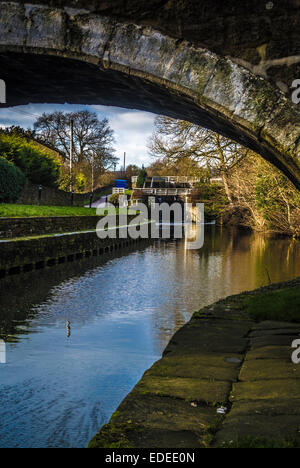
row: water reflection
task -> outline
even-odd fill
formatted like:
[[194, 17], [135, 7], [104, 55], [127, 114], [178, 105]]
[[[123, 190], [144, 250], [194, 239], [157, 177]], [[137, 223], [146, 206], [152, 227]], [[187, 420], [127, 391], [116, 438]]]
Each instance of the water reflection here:
[[244, 232], [230, 231], [209, 226], [206, 230], [204, 247], [200, 250], [186, 250], [185, 241], [158, 241], [137, 251], [101, 262], [97, 259], [57, 267], [51, 270], [19, 276], [1, 286], [0, 337], [7, 341], [7, 365], [0, 365], [0, 447], [83, 447], [97, 429], [107, 421], [120, 402], [154, 361], [158, 359], [173, 333], [189, 319], [193, 311], [224, 296], [268, 284], [267, 270], [274, 282], [300, 276], [299, 242], [282, 239], [269, 239]]
[[71, 334], [71, 324], [68, 320], [66, 325], [67, 333], [67, 338], [70, 338]]
[[[110, 253], [102, 257], [85, 259], [70, 263], [59, 265], [52, 269], [42, 270], [10, 277], [0, 281], [0, 337], [8, 341], [13, 342], [17, 341], [27, 333], [32, 333], [32, 320], [39, 311], [38, 305], [51, 299], [56, 290], [67, 288], [66, 284], [70, 279], [70, 288], [77, 279], [86, 274], [91, 274], [94, 270], [115, 259], [122, 258], [136, 249], [129, 247], [121, 253]], [[69, 320], [69, 315], [65, 320]]]

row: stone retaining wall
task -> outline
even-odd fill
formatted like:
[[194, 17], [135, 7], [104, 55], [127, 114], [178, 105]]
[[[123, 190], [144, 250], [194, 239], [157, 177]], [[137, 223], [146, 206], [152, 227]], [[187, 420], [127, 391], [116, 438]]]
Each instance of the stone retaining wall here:
[[[99, 216], [85, 216], [69, 217], [47, 217], [25, 218], [0, 218], [0, 239], [21, 237], [33, 235], [42, 235], [51, 233], [74, 232], [96, 229], [97, 224], [100, 218]], [[136, 216], [132, 215], [127, 217], [129, 222]], [[118, 215], [116, 219], [118, 226], [119, 222]]]
[[138, 245], [142, 240], [141, 238], [135, 240], [130, 238], [124, 239], [106, 239], [102, 240], [97, 237], [96, 232], [84, 232], [82, 233], [50, 235], [46, 237], [39, 237], [28, 239], [16, 239], [9, 241], [0, 241], [0, 278], [21, 273], [42, 269], [46, 267], [51, 267], [60, 264], [94, 256], [104, 255], [111, 252], [120, 251], [136, 244]]
[[[73, 203], [72, 205], [71, 193], [60, 190], [55, 188], [43, 187], [42, 190], [42, 194], [40, 204], [43, 206], [83, 206], [90, 200], [91, 192], [81, 194], [75, 193], [73, 197]], [[27, 205], [34, 204], [38, 204], [39, 190], [39, 185], [34, 185], [27, 181], [20, 197], [17, 202], [17, 204], [23, 204]], [[103, 187], [94, 191], [94, 200], [98, 199], [104, 189], [109, 187]]]

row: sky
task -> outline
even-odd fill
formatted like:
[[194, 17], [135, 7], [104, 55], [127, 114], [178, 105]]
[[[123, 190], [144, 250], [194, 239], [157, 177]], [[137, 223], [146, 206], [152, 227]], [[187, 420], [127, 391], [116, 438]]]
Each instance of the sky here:
[[153, 132], [154, 126], [155, 115], [143, 111], [131, 110], [115, 107], [74, 105], [66, 104], [62, 105], [48, 104], [28, 104], [30, 105], [11, 108], [0, 109], [0, 127], [18, 125], [26, 129], [33, 128], [34, 122], [38, 116], [45, 112], [50, 113], [57, 111], [73, 112], [80, 110], [89, 110], [97, 113], [99, 119], [108, 118], [111, 127], [115, 133], [115, 147], [116, 151], [115, 155], [120, 158], [119, 165], [123, 165], [123, 155], [126, 151], [126, 165], [133, 164], [140, 166], [151, 164], [151, 158], [148, 153], [147, 141], [151, 136]]

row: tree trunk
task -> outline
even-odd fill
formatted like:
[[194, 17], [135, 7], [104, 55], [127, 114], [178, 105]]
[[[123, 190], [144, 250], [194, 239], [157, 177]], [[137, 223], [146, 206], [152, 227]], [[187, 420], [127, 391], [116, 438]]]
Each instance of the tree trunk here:
[[229, 188], [227, 177], [227, 176], [224, 171], [222, 174], [222, 178], [226, 194], [230, 204], [232, 205], [233, 204], [233, 200], [231, 192]]

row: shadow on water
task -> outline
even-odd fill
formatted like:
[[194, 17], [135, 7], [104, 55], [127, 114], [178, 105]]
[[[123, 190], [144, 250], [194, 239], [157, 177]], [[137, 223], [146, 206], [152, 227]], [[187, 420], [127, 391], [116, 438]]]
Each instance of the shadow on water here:
[[9, 278], [1, 282], [0, 335], [7, 343], [7, 364], [0, 364], [0, 447], [84, 447], [101, 425], [107, 422], [115, 409], [144, 373], [160, 356], [171, 337], [191, 316], [194, 311], [223, 297], [266, 285], [270, 277], [273, 282], [285, 281], [300, 275], [300, 243], [287, 239], [272, 239], [246, 232], [207, 226], [204, 247], [199, 250], [187, 250], [184, 240], [157, 241], [112, 257], [88, 259], [54, 267], [50, 269]]
[[124, 257], [133, 252], [139, 250], [143, 250], [148, 244], [143, 241], [139, 248], [135, 246], [129, 247], [119, 252], [112, 252], [104, 254], [100, 257], [92, 257], [76, 260], [51, 267], [42, 270], [19, 274], [15, 276], [7, 277], [0, 281], [0, 337], [7, 342], [17, 342], [19, 337], [34, 332], [30, 328], [31, 321], [38, 313], [34, 305], [46, 301], [51, 297], [52, 290], [58, 285], [69, 280], [79, 278], [88, 272], [92, 273], [93, 270], [113, 260]]

